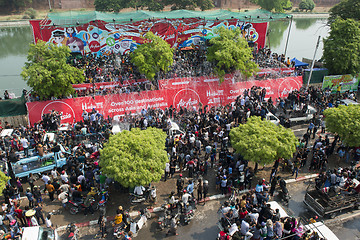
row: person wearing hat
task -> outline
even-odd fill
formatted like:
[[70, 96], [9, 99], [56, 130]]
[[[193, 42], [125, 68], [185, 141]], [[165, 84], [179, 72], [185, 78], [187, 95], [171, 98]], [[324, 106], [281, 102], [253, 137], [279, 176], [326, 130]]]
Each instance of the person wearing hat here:
[[39, 226], [39, 225], [35, 217], [36, 211], [33, 209], [26, 211], [25, 215], [27, 220], [27, 223], [29, 227], [34, 226]]

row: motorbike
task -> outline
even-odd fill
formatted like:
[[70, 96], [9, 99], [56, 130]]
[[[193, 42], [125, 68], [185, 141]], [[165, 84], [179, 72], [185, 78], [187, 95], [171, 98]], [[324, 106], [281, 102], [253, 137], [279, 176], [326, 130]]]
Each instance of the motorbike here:
[[130, 193], [130, 203], [133, 204], [140, 203], [145, 201], [149, 201], [150, 200], [150, 196], [151, 190], [152, 189], [146, 188], [143, 194], [144, 195], [139, 195], [132, 193]]
[[119, 225], [114, 225], [114, 231], [113, 233], [114, 237], [119, 239], [123, 237], [121, 236], [125, 236], [126, 232], [128, 232], [130, 229], [130, 225], [132, 221], [132, 219], [131, 219], [128, 211], [124, 211], [123, 216], [123, 222]]
[[280, 192], [279, 191], [279, 196], [282, 201], [287, 205], [289, 204], [289, 202], [290, 196], [288, 191], [287, 188], [282, 188]]
[[[84, 202], [77, 202], [70, 200], [68, 201], [68, 205], [70, 209], [70, 214], [72, 214], [74, 215], [85, 210], [86, 208], [84, 204]], [[92, 206], [94, 211], [97, 211], [99, 207], [99, 205], [97, 204], [95, 204], [95, 199], [92, 199], [91, 202], [91, 206]]]
[[66, 230], [66, 234], [65, 236], [67, 240], [77, 240], [78, 238], [78, 234], [79, 230], [77, 226], [73, 223], [71, 223], [67, 225]]
[[180, 217], [180, 219], [182, 219], [183, 224], [187, 224], [186, 225], [190, 223], [190, 222], [194, 217], [195, 211], [196, 210], [191, 207], [192, 206], [189, 206], [185, 207], [183, 212], [182, 213]]

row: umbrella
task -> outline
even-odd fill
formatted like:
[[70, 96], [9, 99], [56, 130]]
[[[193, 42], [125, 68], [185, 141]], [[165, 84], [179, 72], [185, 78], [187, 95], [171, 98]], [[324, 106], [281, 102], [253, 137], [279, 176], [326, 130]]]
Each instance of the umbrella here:
[[33, 210], [28, 210], [25, 214], [26, 217], [30, 217], [35, 215], [36, 211], [32, 209]]

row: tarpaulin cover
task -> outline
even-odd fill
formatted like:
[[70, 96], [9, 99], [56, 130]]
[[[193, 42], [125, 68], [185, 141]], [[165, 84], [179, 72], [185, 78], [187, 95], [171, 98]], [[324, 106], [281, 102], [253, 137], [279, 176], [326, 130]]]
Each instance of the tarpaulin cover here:
[[82, 120], [82, 114], [83, 110], [90, 111], [94, 108], [100, 112], [105, 118], [109, 116], [112, 117], [131, 113], [135, 113], [150, 107], [163, 109], [172, 106], [178, 109], [181, 107], [191, 108], [192, 107], [198, 108], [200, 102], [204, 105], [212, 106], [225, 105], [235, 101], [238, 96], [242, 94], [245, 89], [248, 89], [255, 85], [266, 89], [266, 97], [272, 97], [274, 101], [278, 97], [286, 97], [288, 93], [302, 86], [302, 77], [291, 77], [258, 81], [238, 82], [239, 76], [233, 75], [226, 75], [223, 83], [219, 84], [219, 79], [215, 77], [200, 77], [178, 78], [163, 80], [159, 80], [159, 90], [128, 93], [115, 94], [103, 96], [87, 97], [38, 102], [31, 102], [27, 103], [29, 120], [32, 125], [41, 120], [43, 114], [48, 113], [53, 109], [62, 113], [61, 120], [62, 123], [71, 123]]
[[291, 15], [280, 13], [274, 13], [261, 9], [251, 10], [253, 11], [241, 12], [234, 12], [226, 10], [193, 11], [187, 10], [166, 11], [158, 12], [140, 10], [136, 11], [115, 13], [92, 11], [78, 11], [52, 12], [48, 13], [47, 17], [51, 22], [53, 24], [63, 26], [75, 26], [85, 24], [91, 21], [99, 20], [109, 22], [121, 22], [138, 21], [150, 19], [162, 19], [166, 18], [170, 19], [181, 18], [204, 18], [207, 20], [214, 20], [218, 19], [222, 20], [235, 18], [244, 21], [255, 23], [260, 23], [274, 21], [291, 17]]
[[12, 116], [25, 115], [27, 112], [26, 105], [25, 107], [25, 102], [26, 102], [24, 97], [22, 97], [20, 98], [11, 99], [5, 100], [1, 100], [0, 103], [0, 117], [7, 117]]
[[302, 62], [299, 60], [295, 58], [294, 58], [290, 60], [292, 61], [290, 62], [295, 62], [295, 67], [306, 66], [310, 65], [307, 63]]

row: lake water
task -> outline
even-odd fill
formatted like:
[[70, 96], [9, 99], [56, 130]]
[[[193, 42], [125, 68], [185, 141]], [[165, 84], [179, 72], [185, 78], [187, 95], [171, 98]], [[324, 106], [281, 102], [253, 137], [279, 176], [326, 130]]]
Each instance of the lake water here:
[[[5, 89], [16, 94], [18, 96], [20, 95], [23, 88], [28, 88], [26, 84], [20, 76], [23, 67], [26, 60], [27, 53], [29, 46], [33, 39], [30, 26], [22, 26], [20, 27], [0, 27], [0, 97], [3, 97], [3, 93]], [[318, 36], [325, 37], [327, 36], [329, 29], [326, 25], [326, 19], [306, 18], [301, 18], [299, 19], [294, 19], [292, 23], [287, 53], [290, 58], [295, 57], [301, 60], [303, 57], [312, 59], [314, 52]], [[271, 22], [269, 26], [269, 32], [267, 45], [270, 46], [273, 52], [284, 53], [286, 41], [290, 24], [290, 21], [279, 21], [277, 22]], [[319, 59], [322, 55], [322, 40], [316, 58]]]

